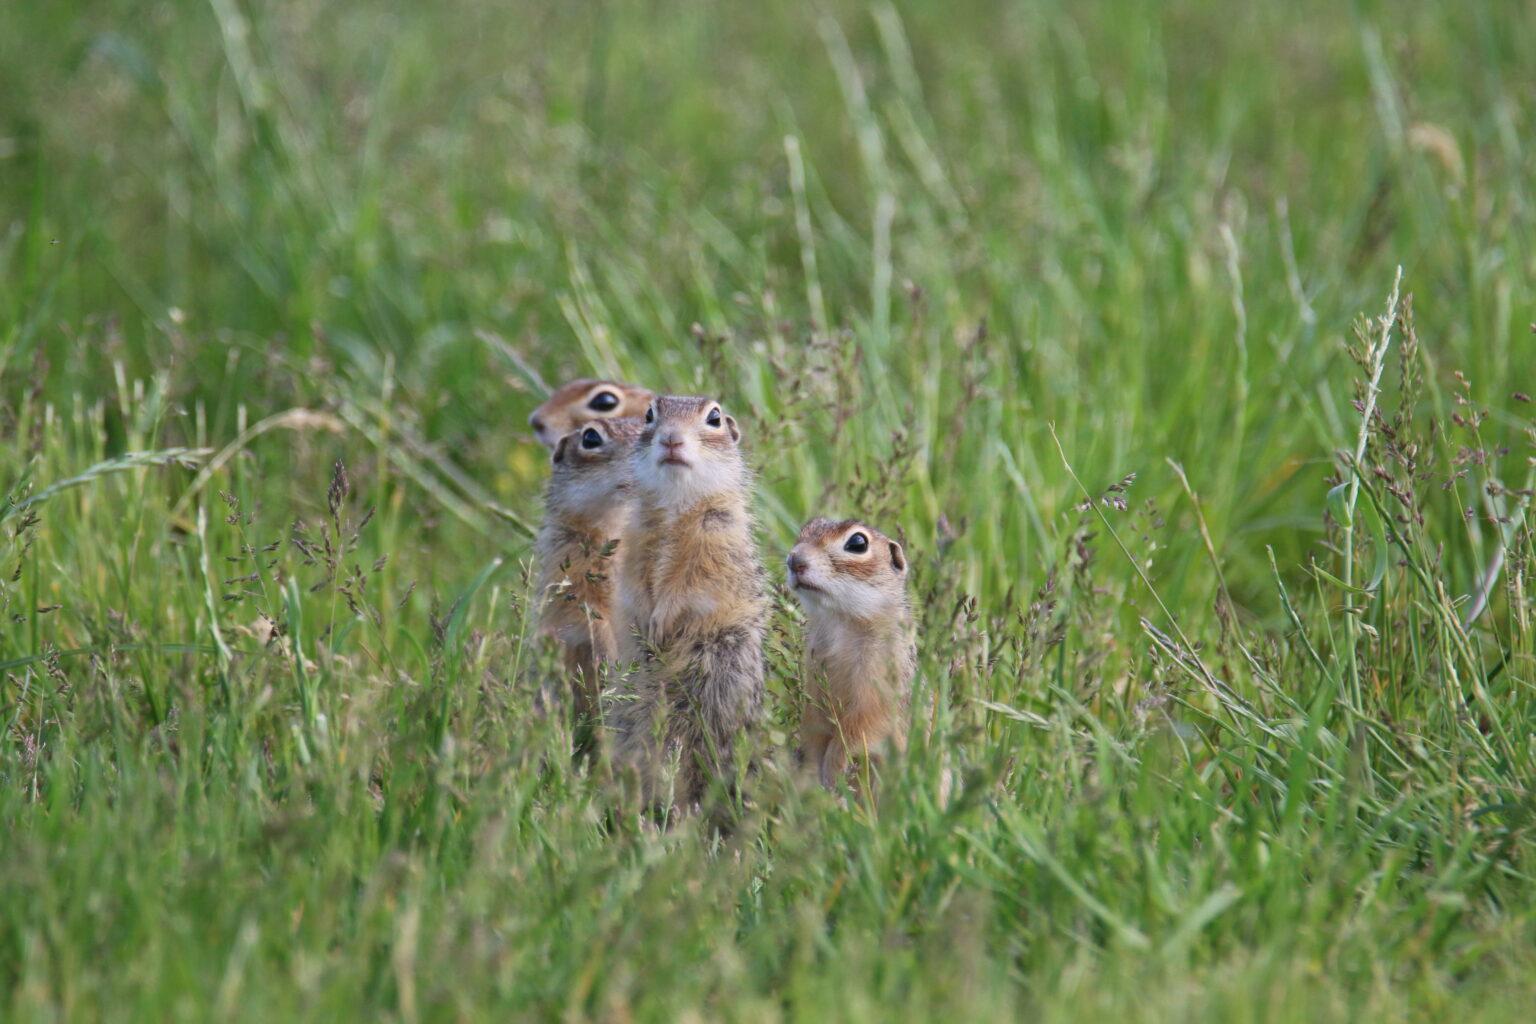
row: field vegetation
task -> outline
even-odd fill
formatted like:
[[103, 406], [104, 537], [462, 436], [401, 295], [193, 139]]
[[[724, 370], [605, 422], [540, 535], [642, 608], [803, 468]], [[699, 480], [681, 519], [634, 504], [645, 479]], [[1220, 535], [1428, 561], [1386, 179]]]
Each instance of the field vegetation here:
[[[1517, 2], [708, 2], [12, 0], [0, 5], [0, 1018], [11, 1020], [1527, 1020], [1536, 999], [1536, 537], [1531, 524], [1536, 389], [1536, 6]], [[693, 818], [659, 829], [614, 812], [609, 790], [573, 749], [552, 648], [533, 634], [530, 550], [547, 463], [524, 423], [550, 383], [600, 374], [720, 397], [741, 424], [758, 481], [759, 544], [776, 586], [759, 765], [721, 831]], [[813, 514], [864, 515], [906, 544], [921, 635], [913, 751], [874, 807], [824, 793], [792, 773], [802, 619], [782, 583], [782, 555]]]

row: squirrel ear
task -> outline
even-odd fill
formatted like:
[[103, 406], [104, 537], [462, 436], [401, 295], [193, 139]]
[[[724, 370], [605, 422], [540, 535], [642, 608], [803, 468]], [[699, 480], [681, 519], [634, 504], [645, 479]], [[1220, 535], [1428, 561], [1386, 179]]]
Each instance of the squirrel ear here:
[[559, 464], [565, 459], [567, 445], [571, 435], [567, 435], [560, 438], [552, 452], [551, 460], [552, 464]]
[[890, 541], [889, 545], [891, 561], [892, 565], [896, 572], [900, 573], [904, 573], [906, 569], [906, 562], [903, 550], [900, 544], [894, 541]]
[[741, 435], [737, 422], [728, 414], [725, 418], [725, 424], [731, 436], [733, 442], [739, 442]]

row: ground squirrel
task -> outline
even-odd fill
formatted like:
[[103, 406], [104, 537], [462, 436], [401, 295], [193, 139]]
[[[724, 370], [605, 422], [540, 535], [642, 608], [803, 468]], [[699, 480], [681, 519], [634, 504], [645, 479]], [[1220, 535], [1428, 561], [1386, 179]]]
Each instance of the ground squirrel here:
[[633, 385], [606, 380], [578, 379], [560, 387], [531, 414], [529, 424], [540, 443], [552, 451], [558, 441], [587, 421], [599, 419], [641, 417], [653, 396], [649, 390]]
[[631, 518], [621, 544], [627, 554], [620, 575], [620, 657], [632, 667], [608, 710], [615, 764], [632, 774], [646, 803], [662, 802], [663, 766], [675, 757], [679, 764], [669, 803], [688, 810], [702, 798], [711, 780], [732, 775], [736, 740], [761, 709], [764, 686], [762, 647], [767, 608], [761, 567], [755, 550], [749, 501], [751, 478], [739, 446], [740, 428], [709, 398], [666, 396], [651, 401], [633, 456], [635, 492]]
[[551, 458], [552, 471], [545, 498], [545, 515], [534, 546], [538, 565], [537, 593], [540, 604], [540, 631], [557, 639], [563, 647], [565, 664], [574, 695], [578, 720], [596, 718], [602, 666], [613, 661], [616, 654], [614, 592], [624, 553], [618, 540], [628, 518], [632, 476], [630, 456], [644, 423], [637, 417], [590, 421], [556, 441]]
[[888, 748], [905, 750], [910, 689], [917, 659], [906, 589], [907, 565], [901, 545], [861, 521], [816, 518], [806, 523], [788, 557], [788, 580], [807, 616], [806, 681], [808, 700], [801, 726], [801, 756], [829, 789], [838, 785], [853, 754], [878, 762]]

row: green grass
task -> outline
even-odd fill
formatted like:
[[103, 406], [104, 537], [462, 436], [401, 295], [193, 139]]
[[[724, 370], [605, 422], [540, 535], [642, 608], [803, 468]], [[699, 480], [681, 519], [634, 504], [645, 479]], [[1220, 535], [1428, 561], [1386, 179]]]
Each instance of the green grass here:
[[[1521, 2], [753, 4], [81, 1], [0, 4], [0, 896], [0, 1018], [54, 1019], [1151, 1020], [1524, 1019], [1535, 1002], [1536, 541], [1530, 523], [1536, 258], [1535, 9]], [[724, 837], [690, 821], [662, 833], [610, 815], [610, 794], [570, 760], [570, 726], [548, 707], [556, 657], [529, 629], [528, 524], [537, 521], [545, 458], [523, 429], [544, 380], [596, 372], [720, 396], [743, 425], [760, 481], [761, 554], [774, 571], [803, 518], [856, 511], [905, 539], [922, 630], [917, 747], [876, 810], [847, 806], [789, 777], [800, 618], [780, 590], [769, 644], [771, 715], [748, 807]], [[965, 780], [947, 808], [935, 798], [945, 765]]]

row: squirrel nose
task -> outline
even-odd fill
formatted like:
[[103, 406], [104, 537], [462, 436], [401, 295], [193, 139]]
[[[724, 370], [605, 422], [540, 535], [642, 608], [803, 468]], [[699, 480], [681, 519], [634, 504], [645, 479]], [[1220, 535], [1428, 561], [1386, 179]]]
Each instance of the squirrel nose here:
[[659, 442], [662, 447], [670, 450], [683, 447], [685, 443], [683, 439], [669, 436], [659, 439]]
[[788, 567], [791, 572], [798, 575], [804, 573], [808, 567], [807, 563], [801, 555], [792, 552], [789, 556], [787, 560]]
[[536, 414], [532, 414], [528, 421], [531, 428], [536, 432], [541, 432], [544, 428], [544, 421]]

